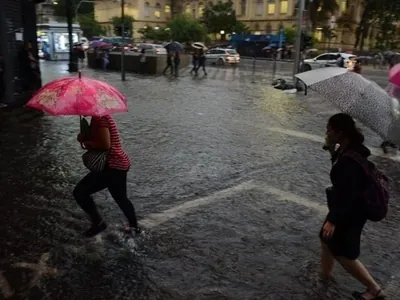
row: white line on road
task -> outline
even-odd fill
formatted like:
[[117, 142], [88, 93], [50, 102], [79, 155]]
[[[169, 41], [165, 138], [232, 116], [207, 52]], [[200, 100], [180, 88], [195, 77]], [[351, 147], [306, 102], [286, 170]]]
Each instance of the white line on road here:
[[237, 185], [217, 192], [209, 196], [204, 197], [188, 201], [184, 203], [166, 210], [160, 213], [155, 213], [148, 215], [145, 219], [140, 221], [141, 225], [147, 228], [152, 228], [160, 225], [172, 219], [185, 215], [193, 209], [209, 204], [216, 201], [230, 196], [242, 191], [254, 189], [255, 187], [253, 180], [250, 180]]
[[[315, 142], [322, 143], [320, 144], [324, 143], [324, 137], [299, 131], [291, 130], [283, 128], [271, 127], [266, 127], [265, 130], [281, 133], [287, 135], [296, 137], [309, 140]], [[374, 147], [372, 147], [368, 146], [371, 152], [374, 156], [380, 157], [393, 160], [393, 161], [400, 162], [400, 155], [398, 155], [384, 154], [381, 149]]]
[[260, 184], [261, 185], [257, 185], [256, 189], [264, 192], [264, 193], [276, 196], [280, 201], [285, 201], [290, 202], [309, 208], [313, 209], [322, 214], [324, 214], [328, 211], [326, 206], [297, 195], [293, 193], [285, 191], [275, 188], [271, 186]]
[[188, 201], [159, 213], [149, 214], [144, 220], [140, 221], [141, 225], [149, 229], [160, 225], [168, 221], [185, 215], [191, 211], [201, 206], [203, 206], [231, 196], [239, 192], [251, 190], [258, 190], [268, 194], [276, 196], [278, 200], [290, 202], [309, 208], [316, 210], [318, 213], [325, 214], [327, 210], [326, 206], [295, 194], [272, 187], [260, 182], [256, 184], [253, 180], [250, 180], [237, 185], [217, 192], [212, 195]]

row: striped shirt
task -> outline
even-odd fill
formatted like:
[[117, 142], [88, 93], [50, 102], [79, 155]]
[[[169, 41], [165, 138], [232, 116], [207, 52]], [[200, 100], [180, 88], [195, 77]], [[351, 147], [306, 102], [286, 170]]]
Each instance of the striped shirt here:
[[128, 156], [124, 151], [122, 147], [118, 130], [114, 120], [109, 116], [102, 117], [92, 117], [92, 122], [95, 121], [96, 126], [108, 128], [110, 133], [110, 140], [111, 144], [107, 158], [108, 166], [113, 169], [124, 170], [128, 170], [131, 165], [130, 160]]

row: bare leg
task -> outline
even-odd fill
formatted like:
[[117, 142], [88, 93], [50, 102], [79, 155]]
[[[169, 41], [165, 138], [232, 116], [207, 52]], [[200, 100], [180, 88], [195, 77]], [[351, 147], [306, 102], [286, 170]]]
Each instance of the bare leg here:
[[327, 245], [322, 242], [321, 243], [321, 260], [320, 271], [320, 275], [322, 279], [332, 279], [332, 272], [334, 265], [334, 258], [327, 246]]
[[365, 286], [367, 287], [368, 291], [362, 295], [366, 300], [375, 299], [375, 295], [378, 294], [381, 289], [378, 283], [374, 280], [365, 267], [359, 260], [350, 260], [346, 258], [342, 257], [336, 257], [336, 259], [350, 275], [351, 275]]

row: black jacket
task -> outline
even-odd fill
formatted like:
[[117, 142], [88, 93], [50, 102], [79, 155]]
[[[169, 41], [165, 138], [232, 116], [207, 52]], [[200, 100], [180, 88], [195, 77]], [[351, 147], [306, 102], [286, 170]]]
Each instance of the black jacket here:
[[365, 209], [362, 200], [362, 194], [365, 189], [366, 179], [366, 173], [362, 166], [352, 158], [345, 155], [346, 151], [354, 151], [366, 159], [371, 155], [370, 150], [363, 145], [353, 147], [348, 147], [342, 154], [340, 148], [336, 152], [332, 157], [332, 168], [330, 174], [332, 184], [332, 188], [327, 190], [327, 198], [329, 211], [327, 219], [331, 224], [346, 223], [366, 219]]

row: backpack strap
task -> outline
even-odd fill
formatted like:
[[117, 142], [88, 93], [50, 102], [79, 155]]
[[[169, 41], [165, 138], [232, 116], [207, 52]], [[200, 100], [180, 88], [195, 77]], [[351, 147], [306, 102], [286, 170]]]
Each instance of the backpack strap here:
[[347, 151], [346, 151], [341, 155], [342, 157], [346, 156], [351, 158], [359, 164], [364, 170], [366, 174], [370, 174], [369, 161], [358, 153], [354, 151], [350, 150]]

